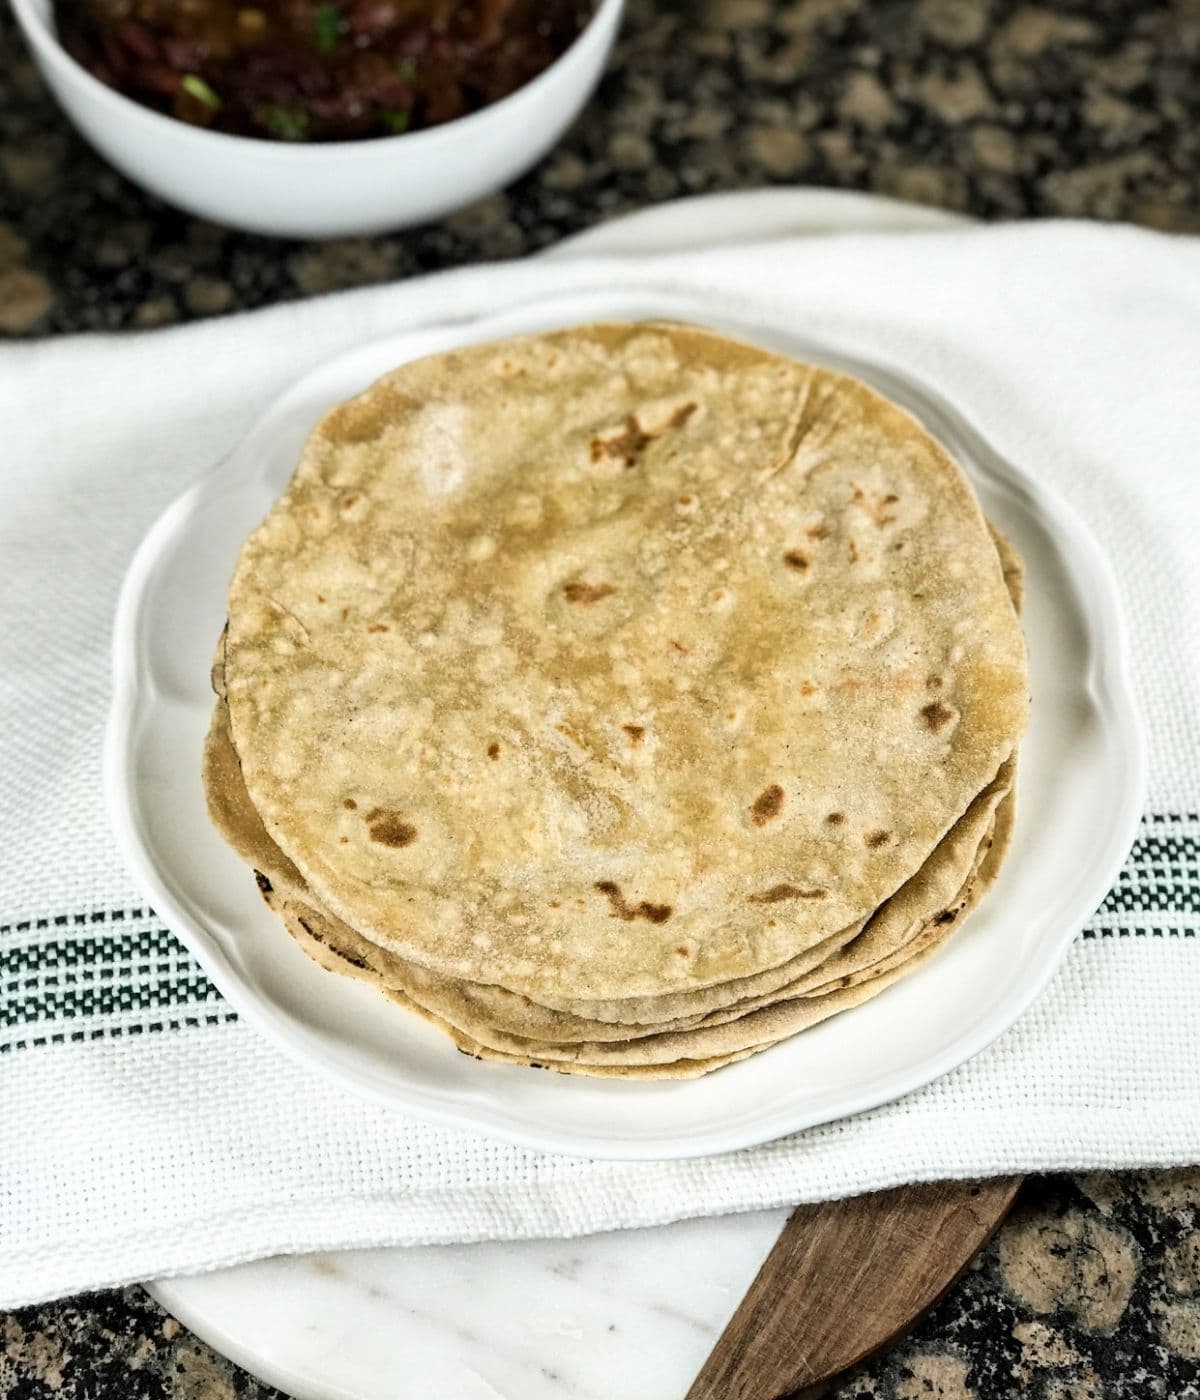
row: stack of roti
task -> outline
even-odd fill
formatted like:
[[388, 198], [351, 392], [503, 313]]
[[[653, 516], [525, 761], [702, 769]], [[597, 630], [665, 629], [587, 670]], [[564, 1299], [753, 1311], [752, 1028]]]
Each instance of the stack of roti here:
[[872, 997], [934, 955], [995, 880], [1011, 829], [1015, 756], [1029, 710], [1017, 557], [987, 523], [964, 473], [913, 419], [860, 382], [692, 326], [595, 325], [467, 348], [405, 365], [330, 413], [314, 431], [288, 489], [241, 550], [213, 677], [218, 699], [204, 764], [212, 820], [247, 863], [288, 934], [323, 967], [368, 982], [478, 1057], [605, 1077], [693, 1077], [753, 1054]]

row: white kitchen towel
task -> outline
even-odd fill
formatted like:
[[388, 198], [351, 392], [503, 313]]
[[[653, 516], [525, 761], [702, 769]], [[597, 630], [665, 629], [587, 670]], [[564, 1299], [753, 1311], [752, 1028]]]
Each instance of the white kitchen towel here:
[[[369, 1245], [564, 1235], [848, 1194], [907, 1181], [1040, 1168], [1108, 1167], [1200, 1161], [1200, 242], [1109, 226], [1042, 224], [942, 232], [775, 239], [745, 246], [606, 260], [578, 257], [489, 266], [149, 335], [58, 340], [0, 350], [0, 1306], [151, 1276], [204, 1269], [271, 1253]], [[549, 1156], [385, 1113], [302, 1071], [241, 1023], [158, 920], [124, 870], [106, 826], [100, 783], [101, 740], [109, 689], [109, 632], [120, 580], [140, 536], [168, 502], [221, 458], [283, 387], [325, 358], [395, 329], [487, 311], [559, 290], [619, 286], [702, 292], [716, 311], [750, 320], [761, 311], [911, 367], [977, 421], [997, 446], [1064, 492], [1112, 557], [1127, 606], [1152, 758], [1148, 811], [1130, 862], [1047, 992], [1010, 1032], [968, 1064], [893, 1105], [756, 1149], [691, 1161], [627, 1164]]]

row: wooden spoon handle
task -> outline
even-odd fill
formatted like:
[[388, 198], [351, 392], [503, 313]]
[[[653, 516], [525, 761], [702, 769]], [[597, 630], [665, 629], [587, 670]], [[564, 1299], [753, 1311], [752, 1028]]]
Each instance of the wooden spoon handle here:
[[686, 1400], [782, 1400], [808, 1393], [904, 1334], [946, 1292], [998, 1226], [1011, 1205], [1023, 1178], [1012, 1176], [988, 1180], [919, 1184], [843, 1200], [796, 1208], [689, 1391]]

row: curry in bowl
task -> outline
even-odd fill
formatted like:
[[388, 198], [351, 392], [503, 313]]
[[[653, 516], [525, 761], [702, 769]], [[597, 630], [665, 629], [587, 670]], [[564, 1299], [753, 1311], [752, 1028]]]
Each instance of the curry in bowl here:
[[145, 105], [190, 124], [232, 134], [285, 141], [334, 141], [387, 136], [446, 123], [505, 98], [543, 71], [573, 43], [595, 8], [589, 0], [351, 0], [341, 4], [312, 0], [54, 0], [57, 29], [65, 50], [100, 81]]

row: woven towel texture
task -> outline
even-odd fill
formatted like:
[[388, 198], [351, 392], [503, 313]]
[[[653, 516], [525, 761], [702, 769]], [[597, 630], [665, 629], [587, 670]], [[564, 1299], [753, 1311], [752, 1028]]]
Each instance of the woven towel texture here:
[[[563, 1235], [845, 1194], [910, 1180], [1035, 1168], [1115, 1166], [1200, 1160], [1200, 552], [1194, 544], [1200, 521], [1200, 242], [1116, 228], [1047, 224], [941, 233], [777, 239], [754, 246], [615, 260], [576, 258], [481, 268], [152, 335], [68, 340], [0, 350], [0, 1124], [0, 1306], [281, 1252], [376, 1244]], [[394, 330], [495, 310], [558, 291], [617, 286], [700, 292], [725, 315], [785, 314], [798, 326], [910, 367], [976, 420], [999, 449], [1063, 491], [1111, 556], [1128, 609], [1137, 683], [1152, 743], [1149, 807], [1128, 866], [1043, 998], [1006, 1036], [966, 1066], [894, 1105], [754, 1150], [688, 1162], [619, 1164], [544, 1155], [383, 1113], [313, 1080], [239, 1022], [194, 961], [164, 928], [126, 874], [107, 829], [99, 777], [112, 615], [121, 578], [139, 538], [162, 509], [226, 453], [282, 388], [327, 357]]]

